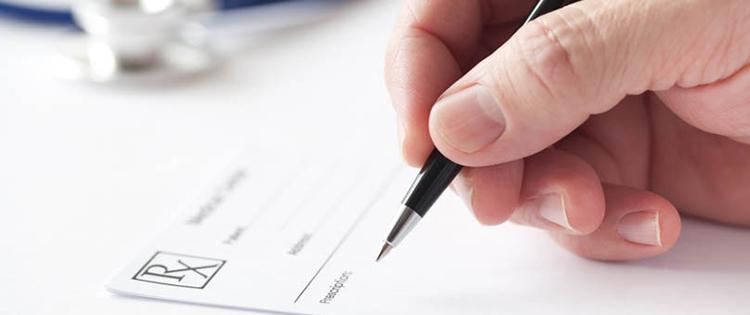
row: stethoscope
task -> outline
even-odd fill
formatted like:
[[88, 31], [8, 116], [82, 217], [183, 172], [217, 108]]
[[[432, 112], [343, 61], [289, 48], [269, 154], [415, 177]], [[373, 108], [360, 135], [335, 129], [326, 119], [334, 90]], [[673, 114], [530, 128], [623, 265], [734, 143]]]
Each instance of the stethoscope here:
[[[60, 5], [56, 5], [45, 7], [38, 4], [23, 4], [14, 2], [0, 1], [0, 13], [12, 18], [31, 22], [48, 24], [69, 25], [75, 24], [74, 15], [71, 8], [66, 8]], [[252, 7], [267, 4], [281, 2], [290, 0], [217, 0], [211, 5], [218, 10], [228, 10]], [[133, 2], [144, 2], [142, 1], [121, 1], [122, 3]]]
[[[302, 23], [307, 20], [318, 18], [340, 0], [74, 0], [70, 8], [18, 3], [0, 0], [0, 16], [41, 24], [70, 26], [77, 31], [67, 31], [54, 59], [54, 73], [66, 79], [99, 82], [148, 82], [177, 80], [204, 73], [216, 67], [219, 61], [210, 44], [214, 26], [226, 25], [228, 21], [242, 21], [248, 31], [262, 31], [268, 29], [260, 24], [272, 27]], [[221, 20], [215, 17], [221, 11]]]

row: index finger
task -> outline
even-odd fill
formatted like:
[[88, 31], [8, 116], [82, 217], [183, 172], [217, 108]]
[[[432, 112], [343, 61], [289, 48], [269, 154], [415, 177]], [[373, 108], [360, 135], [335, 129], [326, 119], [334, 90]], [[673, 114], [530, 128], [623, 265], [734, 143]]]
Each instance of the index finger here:
[[392, 101], [398, 116], [400, 132], [402, 136], [401, 145], [405, 160], [411, 165], [416, 166], [421, 164], [433, 148], [428, 129], [428, 119], [431, 107], [443, 92], [464, 74], [476, 61], [481, 46], [483, 28], [489, 25], [502, 24], [520, 17], [530, 9], [531, 0], [409, 0], [405, 2], [397, 27], [388, 48], [385, 65], [386, 81]]

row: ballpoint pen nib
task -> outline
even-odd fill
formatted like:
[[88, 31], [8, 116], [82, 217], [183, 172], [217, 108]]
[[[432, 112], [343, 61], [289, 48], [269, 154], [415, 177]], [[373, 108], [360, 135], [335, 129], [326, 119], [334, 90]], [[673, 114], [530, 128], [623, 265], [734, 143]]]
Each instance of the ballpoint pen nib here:
[[385, 257], [392, 248], [392, 247], [389, 243], [385, 243], [382, 248], [377, 258], [376, 257], [376, 262], [378, 262], [384, 257]]

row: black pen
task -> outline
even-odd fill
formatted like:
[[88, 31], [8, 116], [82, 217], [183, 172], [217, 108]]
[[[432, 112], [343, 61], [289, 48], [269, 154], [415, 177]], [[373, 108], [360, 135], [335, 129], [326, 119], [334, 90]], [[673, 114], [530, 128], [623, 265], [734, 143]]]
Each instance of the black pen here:
[[[402, 201], [403, 209], [392, 229], [388, 235], [376, 261], [381, 260], [390, 250], [398, 245], [408, 233], [412, 230], [458, 174], [463, 167], [447, 159], [438, 150], [434, 150], [427, 160]], [[562, 7], [574, 1], [566, 0], [540, 0], [529, 14], [523, 25], [540, 16]]]

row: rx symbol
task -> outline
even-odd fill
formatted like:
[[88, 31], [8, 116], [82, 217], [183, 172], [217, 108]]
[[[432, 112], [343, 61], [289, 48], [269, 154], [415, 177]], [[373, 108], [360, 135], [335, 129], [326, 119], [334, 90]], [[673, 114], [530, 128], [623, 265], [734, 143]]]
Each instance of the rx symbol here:
[[[184, 277], [186, 272], [193, 272], [199, 275], [205, 279], [209, 277], [200, 270], [205, 269], [211, 269], [215, 268], [219, 266], [219, 264], [206, 265], [202, 266], [191, 266], [179, 259], [176, 261], [185, 268], [171, 269], [171, 270], [166, 266], [159, 264], [155, 264], [150, 266], [146, 268], [142, 274], [144, 276], [151, 276], [175, 279], [180, 283]], [[175, 274], [180, 274], [179, 276]]]
[[157, 251], [141, 268], [132, 278], [133, 280], [159, 284], [173, 286], [190, 288], [203, 289], [222, 267], [226, 262], [226, 260], [213, 258], [196, 256]]

